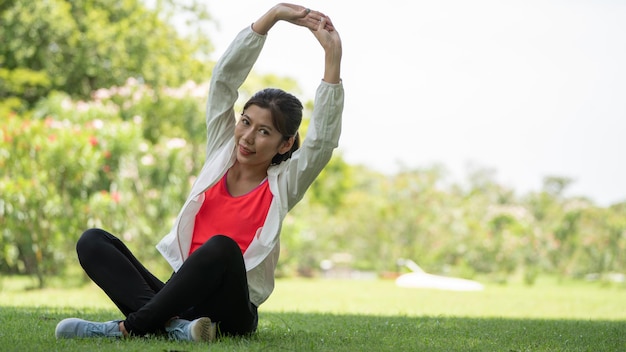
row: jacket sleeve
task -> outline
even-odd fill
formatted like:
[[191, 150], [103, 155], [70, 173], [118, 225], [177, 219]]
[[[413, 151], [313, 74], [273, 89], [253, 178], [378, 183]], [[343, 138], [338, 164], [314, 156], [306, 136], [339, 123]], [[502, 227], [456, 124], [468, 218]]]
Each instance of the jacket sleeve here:
[[308, 130], [301, 146], [286, 163], [287, 169], [283, 177], [287, 177], [287, 204], [289, 210], [294, 207], [301, 199], [306, 191], [330, 160], [334, 149], [338, 147], [341, 130], [342, 117], [344, 102], [344, 92], [342, 83], [332, 84], [322, 81], [317, 89], [314, 102], [314, 108]]
[[262, 49], [267, 36], [256, 33], [249, 26], [240, 32], [217, 62], [212, 72], [206, 109], [207, 145], [207, 159], [211, 151], [215, 151], [227, 141], [233, 138], [233, 131], [236, 119], [233, 108], [238, 96], [238, 90], [248, 76]]

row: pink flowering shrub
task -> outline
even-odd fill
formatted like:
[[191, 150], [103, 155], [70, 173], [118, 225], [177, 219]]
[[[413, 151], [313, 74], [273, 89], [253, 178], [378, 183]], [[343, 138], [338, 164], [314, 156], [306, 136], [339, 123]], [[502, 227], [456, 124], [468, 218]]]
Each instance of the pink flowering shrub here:
[[36, 275], [42, 287], [46, 275], [61, 273], [68, 262], [75, 264], [75, 243], [82, 232], [90, 227], [101, 227], [125, 239], [131, 247], [153, 249], [138, 252], [141, 257], [154, 258], [154, 244], [170, 226], [190, 187], [190, 175], [201, 165], [203, 147], [193, 141], [199, 123], [203, 124], [198, 97], [190, 85], [177, 90], [170, 89], [157, 94], [144, 85], [129, 80], [127, 86], [95, 91], [91, 101], [75, 101], [63, 94], [53, 94], [39, 104], [32, 113], [21, 115], [11, 112], [0, 127], [0, 246], [0, 271], [5, 272]]

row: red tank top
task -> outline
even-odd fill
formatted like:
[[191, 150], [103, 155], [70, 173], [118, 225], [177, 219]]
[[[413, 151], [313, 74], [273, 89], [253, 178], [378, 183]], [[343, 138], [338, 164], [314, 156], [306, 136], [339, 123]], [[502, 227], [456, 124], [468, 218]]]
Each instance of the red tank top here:
[[273, 196], [270, 190], [267, 178], [257, 187], [245, 195], [234, 197], [229, 193], [226, 184], [226, 174], [222, 179], [204, 192], [205, 199], [196, 217], [189, 255], [214, 235], [225, 235], [236, 241], [244, 254], [255, 235], [263, 227]]

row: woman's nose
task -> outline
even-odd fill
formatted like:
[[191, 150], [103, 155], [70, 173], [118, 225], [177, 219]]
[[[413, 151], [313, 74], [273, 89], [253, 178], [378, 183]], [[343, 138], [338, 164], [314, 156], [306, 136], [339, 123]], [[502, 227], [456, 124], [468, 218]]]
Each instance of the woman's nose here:
[[254, 142], [254, 131], [251, 129], [249, 129], [243, 133], [242, 137], [246, 143], [251, 144]]

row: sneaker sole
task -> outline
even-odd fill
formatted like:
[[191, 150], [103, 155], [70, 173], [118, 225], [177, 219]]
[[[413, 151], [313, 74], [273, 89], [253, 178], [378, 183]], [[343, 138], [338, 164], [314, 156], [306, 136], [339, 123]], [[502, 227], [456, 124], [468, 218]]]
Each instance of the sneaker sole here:
[[216, 325], [208, 317], [204, 317], [196, 320], [192, 328], [191, 334], [193, 341], [200, 341], [207, 342], [214, 341], [216, 336]]

